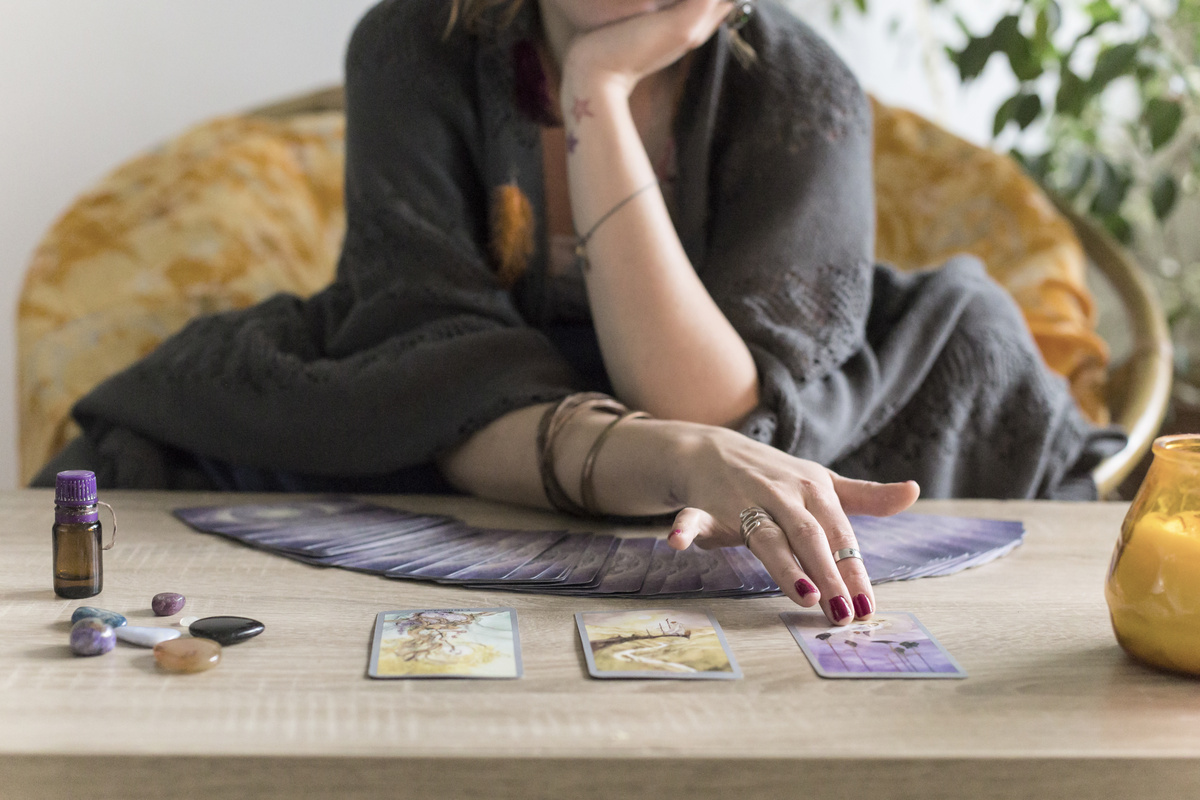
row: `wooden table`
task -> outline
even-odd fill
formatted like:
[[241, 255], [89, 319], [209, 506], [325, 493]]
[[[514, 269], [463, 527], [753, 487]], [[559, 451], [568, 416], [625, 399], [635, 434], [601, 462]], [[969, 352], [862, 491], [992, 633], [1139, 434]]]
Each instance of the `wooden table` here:
[[[322, 797], [781, 798], [1200, 797], [1200, 683], [1140, 667], [1122, 654], [1110, 629], [1101, 587], [1124, 505], [973, 502], [921, 503], [920, 512], [1024, 519], [1027, 543], [1000, 561], [959, 575], [877, 587], [880, 608], [915, 612], [971, 673], [966, 681], [830, 681], [818, 679], [776, 615], [791, 606], [783, 599], [680, 601], [714, 611], [746, 675], [731, 682], [598, 681], [588, 678], [571, 615], [583, 609], [633, 607], [638, 601], [558, 598], [439, 587], [311, 567], [189, 530], [167, 513], [172, 507], [234, 501], [230, 495], [109, 492], [122, 523], [116, 549], [106, 555], [105, 591], [88, 602], [55, 598], [50, 579], [51, 494], [41, 491], [0, 493], [0, 632], [0, 798]], [[518, 608], [526, 675], [519, 681], [373, 681], [364, 677], [374, 618], [381, 609], [502, 605]], [[179, 676], [159, 672], [149, 652], [123, 645], [101, 658], [76, 658], [66, 648], [70, 613], [80, 604], [100, 605], [153, 625], [148, 600], [161, 590], [184, 593], [190, 615], [239, 614], [264, 621], [265, 635], [227, 650], [221, 666], [207, 673]], [[462, 499], [413, 497], [386, 500], [415, 511], [454, 514], [472, 523], [532, 527], [562, 525], [551, 515]]]

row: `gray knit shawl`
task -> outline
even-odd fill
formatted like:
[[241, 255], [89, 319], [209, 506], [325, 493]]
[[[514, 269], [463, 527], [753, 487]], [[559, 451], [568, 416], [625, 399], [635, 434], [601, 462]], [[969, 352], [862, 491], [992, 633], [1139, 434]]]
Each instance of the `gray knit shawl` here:
[[[145, 464], [146, 442], [233, 464], [312, 475], [377, 476], [425, 463], [509, 411], [608, 383], [592, 335], [567, 348], [560, 333], [590, 329], [578, 277], [548, 278], [544, 227], [528, 272], [512, 290], [500, 285], [488, 255], [489, 197], [494, 187], [515, 180], [531, 202], [539, 225], [545, 218], [539, 122], [519, 109], [513, 66], [513, 45], [537, 34], [536, 3], [528, 2], [512, 26], [481, 35], [445, 31], [445, 0], [384, 0], [366, 15], [353, 36], [347, 59], [346, 239], [334, 284], [308, 300], [282, 294], [250, 309], [198, 318], [142, 361], [98, 386], [74, 408], [91, 444], [115, 464], [109, 479], [116, 485], [151, 485], [164, 480]], [[1063, 383], [1042, 366], [1016, 308], [969, 258], [914, 278], [875, 265], [870, 108], [851, 73], [810, 29], [779, 7], [764, 2], [743, 34], [759, 55], [749, 69], [734, 61], [723, 29], [696, 53], [676, 120], [678, 175], [672, 213], [682, 244], [708, 291], [750, 348], [761, 378], [761, 404], [742, 426], [748, 436], [863, 478], [921, 480], [925, 496], [1087, 496], [1094, 493], [1086, 468], [1120, 443], [1117, 435], [1092, 431], [1080, 418]]]

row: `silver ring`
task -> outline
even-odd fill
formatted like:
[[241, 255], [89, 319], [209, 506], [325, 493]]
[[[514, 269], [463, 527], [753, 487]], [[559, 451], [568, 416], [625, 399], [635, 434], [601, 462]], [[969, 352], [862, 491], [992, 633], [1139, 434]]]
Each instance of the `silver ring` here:
[[741, 525], [741, 534], [744, 542], [748, 548], [750, 534], [756, 530], [765, 522], [775, 524], [774, 520], [766, 511], [759, 507], [752, 506], [745, 509], [740, 513]]
[[754, 5], [752, 0], [741, 0], [735, 3], [734, 7], [727, 15], [724, 21], [728, 28], [732, 31], [736, 31], [742, 28], [750, 19], [753, 15], [754, 11]]
[[833, 555], [835, 562], [850, 558], [855, 558], [861, 561], [862, 557], [860, 552], [857, 548], [849, 547], [835, 551]]

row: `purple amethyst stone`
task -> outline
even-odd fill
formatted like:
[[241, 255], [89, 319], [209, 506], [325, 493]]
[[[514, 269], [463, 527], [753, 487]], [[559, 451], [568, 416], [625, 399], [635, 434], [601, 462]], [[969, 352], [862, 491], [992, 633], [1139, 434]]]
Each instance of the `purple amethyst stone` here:
[[155, 615], [160, 616], [170, 616], [178, 613], [183, 610], [187, 599], [181, 594], [170, 592], [156, 594], [152, 599], [152, 609]]
[[75, 623], [71, 630], [70, 637], [70, 648], [77, 656], [95, 656], [105, 654], [114, 648], [116, 640], [115, 632], [111, 626], [96, 618], [90, 617], [81, 619]]

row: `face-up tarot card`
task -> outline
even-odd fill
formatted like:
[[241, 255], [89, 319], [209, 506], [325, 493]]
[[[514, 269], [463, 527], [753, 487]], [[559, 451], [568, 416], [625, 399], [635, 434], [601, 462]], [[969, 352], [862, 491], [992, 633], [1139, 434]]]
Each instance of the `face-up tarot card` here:
[[743, 676], [715, 619], [706, 612], [693, 610], [631, 610], [582, 612], [575, 615], [590, 676], [597, 678], [739, 679]]
[[387, 611], [378, 614], [368, 672], [369, 677], [385, 679], [409, 678], [519, 678], [523, 672], [515, 609], [509, 608], [485, 608], [481, 609], [414, 610]]
[[870, 620], [839, 627], [830, 627], [823, 614], [808, 612], [785, 612], [780, 615], [818, 675], [827, 678], [964, 678], [968, 675], [961, 666], [912, 614], [901, 612], [877, 612]]

